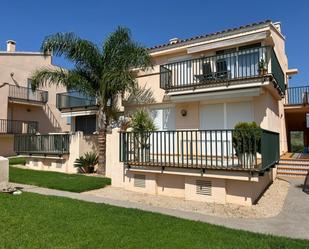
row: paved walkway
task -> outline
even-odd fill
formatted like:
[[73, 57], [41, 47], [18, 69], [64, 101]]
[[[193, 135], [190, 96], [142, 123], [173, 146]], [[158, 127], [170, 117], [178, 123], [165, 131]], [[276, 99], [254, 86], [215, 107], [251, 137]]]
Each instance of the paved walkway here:
[[283, 209], [279, 215], [271, 218], [255, 219], [227, 218], [223, 218], [191, 212], [162, 208], [134, 202], [123, 201], [90, 195], [69, 192], [19, 184], [13, 185], [24, 187], [24, 191], [46, 195], [60, 196], [89, 202], [102, 203], [128, 208], [135, 208], [147, 211], [156, 212], [181, 218], [200, 221], [236, 229], [240, 229], [254, 232], [263, 233], [296, 238], [309, 239], [309, 195], [302, 192], [301, 185], [304, 181], [302, 179], [286, 178], [291, 184]]

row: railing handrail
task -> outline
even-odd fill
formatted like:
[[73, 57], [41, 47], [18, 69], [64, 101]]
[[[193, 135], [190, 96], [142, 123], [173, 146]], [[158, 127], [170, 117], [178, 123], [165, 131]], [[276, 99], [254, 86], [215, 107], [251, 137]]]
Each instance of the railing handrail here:
[[12, 121], [16, 122], [31, 123], [38, 123], [38, 121], [21, 120], [9, 119], [0, 119], [1, 120]]
[[33, 134], [37, 132], [38, 130], [38, 122], [36, 121], [18, 120], [4, 119], [0, 119], [0, 133], [3, 134]]
[[44, 90], [40, 90], [38, 89], [34, 91], [29, 87], [20, 86], [9, 84], [9, 98], [16, 99], [20, 99], [24, 100], [31, 101], [46, 103], [48, 100], [48, 91]]
[[187, 132], [196, 131], [203, 132], [220, 131], [236, 131], [234, 130], [241, 131], [256, 130], [260, 130], [270, 132], [275, 134], [279, 134], [280, 133], [276, 132], [261, 128], [253, 128], [251, 129], [187, 129], [169, 130], [165, 130], [147, 131], [140, 131], [142, 132], [134, 131], [119, 131], [119, 133], [144, 133], [161, 132]]
[[96, 100], [96, 97], [90, 96], [83, 96], [85, 97], [81, 96], [80, 97], [78, 96], [74, 96], [70, 95], [69, 96], [70, 92], [63, 92], [61, 93], [57, 93], [56, 95], [69, 97], [72, 98], [82, 99], [89, 100]]
[[184, 167], [194, 168], [198, 168], [202, 170], [209, 168], [254, 171], [264, 172], [267, 169], [275, 164], [279, 159], [279, 133], [260, 128], [255, 128], [251, 129], [224, 129], [202, 130], [177, 130], [136, 132], [134, 131], [120, 131], [120, 161], [135, 166]]
[[36, 135], [32, 134], [20, 134], [14, 136], [14, 149], [16, 153], [40, 154], [65, 154], [69, 153], [70, 139], [71, 135], [68, 133], [61, 134], [40, 134]]
[[[87, 96], [73, 96], [69, 95], [69, 92], [65, 93], [57, 93], [56, 96], [56, 107], [59, 109], [72, 108], [76, 108], [86, 106], [86, 107], [91, 106], [95, 106], [97, 105], [95, 97]], [[75, 100], [75, 104], [74, 102]]]
[[179, 63], [183, 63], [192, 61], [197, 60], [212, 58], [216, 57], [220, 57], [224, 58], [224, 56], [235, 54], [245, 54], [245, 52], [253, 51], [257, 51], [262, 49], [265, 48], [271, 48], [271, 46], [261, 46], [257, 47], [245, 49], [230, 52], [226, 52], [218, 54], [206, 56], [196, 57], [198, 58], [193, 58], [171, 62], [160, 65], [161, 66], [165, 67], [166, 66], [173, 65]]
[[[33, 91], [32, 90], [32, 88], [28, 87], [20, 86], [9, 84], [9, 87], [12, 88], [25, 89]], [[48, 93], [48, 91], [44, 90], [37, 89], [32, 92], [38, 92]]]
[[254, 78], [258, 79], [268, 77], [269, 80], [276, 82], [276, 87], [280, 95], [284, 95], [285, 91], [285, 75], [279, 62], [276, 54], [272, 46], [259, 46], [257, 47], [249, 48], [211, 55], [171, 62], [160, 65], [160, 88], [169, 91], [192, 88], [206, 88], [213, 87], [217, 85], [221, 85], [225, 82], [228, 84], [238, 84], [240, 80], [252, 79]]
[[[302, 86], [288, 87], [286, 90], [286, 96], [284, 101], [285, 101], [284, 105], [293, 105], [308, 104], [309, 94], [309, 85], [307, 86]], [[306, 94], [306, 95], [303, 94], [307, 93]]]
[[309, 90], [309, 85], [305, 85], [303, 86], [299, 86], [287, 87], [286, 90], [292, 89], [296, 89], [296, 88], [300, 89], [298, 88], [308, 88]]

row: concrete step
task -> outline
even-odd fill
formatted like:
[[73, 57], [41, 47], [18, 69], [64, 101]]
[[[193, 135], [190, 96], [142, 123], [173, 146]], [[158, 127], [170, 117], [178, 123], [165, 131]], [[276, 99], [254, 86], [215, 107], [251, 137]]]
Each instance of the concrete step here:
[[279, 164], [292, 165], [308, 165], [309, 167], [309, 161], [307, 160], [288, 160], [280, 159]]
[[282, 170], [277, 170], [277, 175], [280, 176], [293, 176], [302, 177], [306, 177], [307, 173], [307, 170], [306, 172], [300, 171], [283, 170]]
[[298, 170], [305, 171], [309, 171], [309, 166], [305, 166], [297, 165], [293, 166], [289, 165], [278, 165], [277, 168], [279, 170]]

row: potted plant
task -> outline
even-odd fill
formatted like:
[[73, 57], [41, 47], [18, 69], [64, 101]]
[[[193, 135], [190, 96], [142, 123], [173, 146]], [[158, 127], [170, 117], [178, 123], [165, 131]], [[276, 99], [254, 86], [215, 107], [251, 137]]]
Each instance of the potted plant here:
[[258, 69], [259, 75], [264, 76], [262, 75], [266, 75], [268, 70], [267, 69], [267, 64], [264, 59], [261, 59], [258, 64]]
[[156, 129], [155, 125], [153, 120], [149, 114], [149, 112], [143, 109], [139, 109], [133, 113], [131, 121], [131, 126], [134, 137], [135, 159], [140, 158], [144, 161], [146, 162], [150, 161], [150, 146], [149, 142], [150, 132], [155, 131]]
[[261, 141], [262, 131], [258, 125], [254, 122], [240, 122], [235, 125], [232, 135], [233, 146], [236, 152], [236, 156], [238, 157], [239, 163], [242, 167], [251, 168], [255, 165], [257, 158], [257, 153], [261, 153]]
[[75, 160], [74, 166], [79, 168], [79, 171], [82, 173], [94, 173], [94, 168], [98, 163], [98, 157], [96, 153], [94, 152], [86, 152], [84, 155]]

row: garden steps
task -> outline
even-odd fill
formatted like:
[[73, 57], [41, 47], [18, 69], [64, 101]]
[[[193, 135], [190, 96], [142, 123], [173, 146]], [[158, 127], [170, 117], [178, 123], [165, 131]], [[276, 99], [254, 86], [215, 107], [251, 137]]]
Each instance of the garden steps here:
[[278, 164], [277, 167], [277, 175], [280, 176], [297, 176], [304, 177], [306, 176], [308, 171], [309, 171], [309, 160], [301, 159], [281, 159]]

